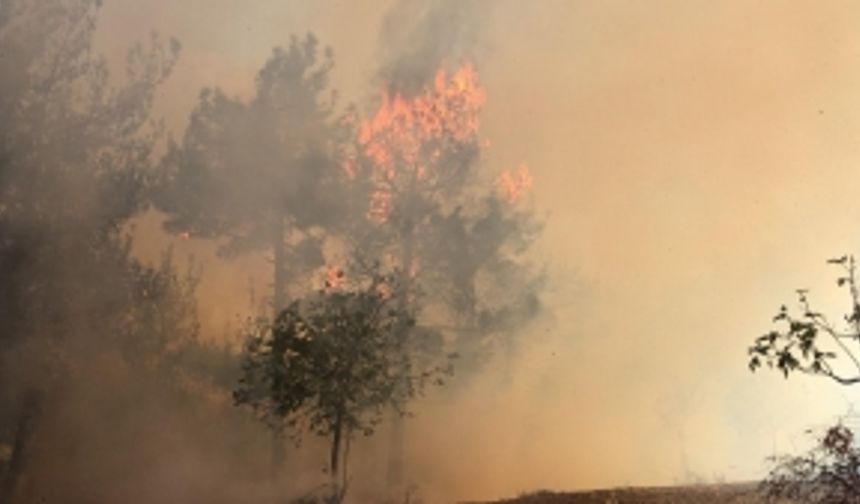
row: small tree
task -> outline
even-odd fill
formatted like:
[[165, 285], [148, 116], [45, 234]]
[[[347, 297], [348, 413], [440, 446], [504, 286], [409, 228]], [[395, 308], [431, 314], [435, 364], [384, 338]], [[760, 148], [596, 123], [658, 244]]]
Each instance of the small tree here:
[[814, 448], [800, 456], [782, 456], [773, 458], [774, 467], [760, 485], [760, 490], [769, 500], [790, 499], [794, 501], [813, 504], [836, 504], [860, 502], [860, 449], [851, 430], [840, 423], [827, 429], [822, 437], [818, 439]]
[[237, 405], [250, 405], [258, 417], [278, 432], [288, 425], [298, 442], [303, 431], [330, 438], [329, 468], [333, 501], [340, 502], [345, 494], [347, 480], [345, 467], [350, 439], [355, 432], [370, 436], [390, 406], [405, 415], [407, 404], [421, 392], [430, 379], [442, 385], [444, 376], [452, 372], [450, 357], [437, 366], [422, 368], [401, 347], [404, 341], [400, 336], [414, 326], [413, 316], [397, 302], [401, 287], [396, 282], [399, 275], [384, 275], [375, 270], [366, 279], [349, 288], [338, 286], [331, 282], [314, 296], [294, 302], [281, 312], [272, 325], [262, 321], [257, 323], [248, 340], [243, 362], [243, 373], [234, 396]]
[[798, 372], [827, 377], [842, 385], [860, 384], [860, 293], [857, 280], [855, 259], [853, 255], [827, 260], [842, 270], [837, 280], [837, 285], [848, 290], [851, 302], [851, 310], [843, 316], [844, 324], [837, 324], [831, 321], [823, 314], [812, 309], [806, 289], [797, 291], [801, 314], [794, 314], [783, 304], [773, 321], [782, 325], [782, 329], [773, 330], [757, 338], [749, 350], [749, 367], [753, 371], [765, 364], [770, 368], [776, 368], [786, 376], [793, 372]]

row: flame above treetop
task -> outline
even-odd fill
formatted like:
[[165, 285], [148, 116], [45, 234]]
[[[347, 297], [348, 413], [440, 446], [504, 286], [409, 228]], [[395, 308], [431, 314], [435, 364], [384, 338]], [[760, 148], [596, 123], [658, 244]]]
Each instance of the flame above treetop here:
[[[477, 73], [471, 65], [464, 64], [451, 73], [442, 68], [436, 73], [432, 83], [417, 95], [410, 97], [384, 92], [379, 107], [371, 117], [358, 123], [357, 142], [358, 153], [370, 163], [374, 189], [369, 197], [367, 218], [378, 223], [386, 222], [396, 203], [393, 198], [397, 187], [426, 190], [431, 197], [438, 197], [442, 188], [436, 182], [446, 176], [446, 170], [457, 170], [457, 162], [451, 162], [450, 155], [459, 152], [462, 147], [478, 147], [489, 142], [481, 142], [478, 133], [480, 124], [479, 114], [486, 101], [486, 91], [479, 85]], [[517, 173], [503, 173], [496, 183], [507, 202], [516, 203], [531, 184], [532, 178], [524, 164]], [[356, 177], [355, 158], [343, 160], [343, 168], [350, 180]]]
[[396, 168], [403, 166], [411, 168], [416, 176], [426, 176], [427, 165], [440, 156], [441, 143], [452, 141], [463, 144], [476, 142], [479, 123], [478, 114], [486, 99], [485, 91], [479, 86], [476, 73], [470, 65], [462, 65], [450, 77], [444, 69], [437, 72], [432, 86], [425, 89], [423, 93], [411, 98], [383, 93], [381, 105], [374, 115], [360, 124], [358, 135], [358, 143], [362, 152], [388, 180], [394, 179]]

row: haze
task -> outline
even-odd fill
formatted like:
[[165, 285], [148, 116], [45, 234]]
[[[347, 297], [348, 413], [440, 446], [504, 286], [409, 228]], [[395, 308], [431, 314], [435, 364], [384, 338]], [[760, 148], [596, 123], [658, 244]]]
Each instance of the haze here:
[[[545, 268], [548, 279], [542, 315], [528, 325], [513, 356], [499, 356], [450, 395], [431, 394], [420, 402], [409, 425], [408, 455], [423, 490], [447, 500], [489, 499], [537, 489], [569, 489], [755, 479], [763, 475], [765, 457], [807, 445], [803, 431], [849, 411], [856, 391], [817, 378], [748, 372], [746, 349], [754, 337], [768, 330], [779, 305], [793, 303], [795, 288], [809, 288], [820, 310], [837, 315], [846, 308], [826, 259], [860, 250], [860, 49], [860, 6], [856, 2], [742, 1], [470, 1], [445, 4], [454, 15], [436, 28], [421, 30], [420, 4], [412, 1], [160, 0], [106, 0], [99, 21], [95, 47], [118, 69], [127, 48], [153, 31], [179, 38], [183, 48], [175, 70], [159, 91], [153, 112], [180, 139], [203, 86], [218, 86], [231, 96], [251, 97], [255, 75], [275, 47], [309, 31], [334, 50], [333, 88], [340, 90], [340, 101], [366, 106], [384, 87], [385, 65], [423, 43], [444, 60], [472, 61], [487, 92], [480, 135], [491, 142], [483, 161], [498, 171], [527, 163], [535, 180], [525, 203], [544, 219], [545, 226], [531, 258]], [[193, 253], [204, 269], [198, 296], [203, 337], [223, 342], [223, 328], [248, 314], [248, 285], [265, 291], [269, 266], [262, 254], [224, 261], [206, 240], [184, 240], [161, 230], [161, 216], [151, 213], [136, 219], [134, 251], [149, 262], [171, 243], [178, 259]]]
[[[416, 451], [428, 450], [445, 461], [429, 468], [428, 484], [455, 491], [457, 497], [482, 498], [538, 488], [582, 488], [629, 484], [665, 484], [693, 479], [751, 479], [760, 475], [764, 457], [803, 443], [802, 430], [846, 412], [853, 393], [813, 379], [787, 382], [774, 375], [751, 375], [745, 367], [745, 350], [751, 338], [766, 330], [779, 305], [793, 301], [794, 288], [809, 286], [830, 309], [842, 309], [825, 259], [858, 250], [857, 226], [859, 169], [860, 8], [852, 2], [581, 2], [544, 0], [537, 2], [470, 2], [469, 31], [476, 39], [463, 51], [474, 57], [488, 96], [483, 118], [484, 135], [491, 140], [490, 161], [502, 167], [527, 161], [535, 177], [533, 205], [548, 216], [539, 254], [550, 270], [552, 291], [547, 297], [556, 320], [539, 324], [506, 383], [490, 373], [455, 405], [416, 418], [426, 433]], [[185, 51], [158, 107], [178, 132], [201, 87], [215, 83], [237, 96], [250, 92], [256, 70], [274, 45], [286, 43], [290, 34], [312, 31], [336, 51], [335, 86], [351, 101], [376, 93], [381, 21], [393, 2], [288, 2], [259, 0], [250, 5], [234, 1], [138, 2], [116, 0], [105, 5], [100, 44], [107, 54], [153, 31], [180, 36]], [[225, 313], [220, 297], [210, 295], [201, 310]], [[245, 271], [203, 280], [248, 282]], [[456, 435], [433, 427], [456, 421]]]

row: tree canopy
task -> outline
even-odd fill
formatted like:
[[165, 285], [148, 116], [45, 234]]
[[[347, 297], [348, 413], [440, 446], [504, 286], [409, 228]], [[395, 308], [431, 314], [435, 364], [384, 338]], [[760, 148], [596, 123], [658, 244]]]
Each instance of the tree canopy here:
[[275, 309], [280, 309], [285, 302], [285, 290], [290, 279], [324, 264], [318, 227], [335, 225], [339, 213], [341, 197], [337, 190], [340, 172], [335, 155], [341, 134], [339, 123], [333, 118], [336, 94], [328, 90], [329, 73], [335, 63], [330, 49], [321, 50], [317, 39], [310, 34], [301, 40], [293, 36], [288, 49], [276, 48], [256, 77], [256, 94], [247, 101], [228, 97], [219, 89], [204, 89], [180, 144], [172, 142], [163, 163], [160, 188], [156, 195], [157, 206], [168, 216], [165, 226], [168, 231], [194, 237], [219, 239], [222, 254], [230, 256], [256, 250], [274, 251]]

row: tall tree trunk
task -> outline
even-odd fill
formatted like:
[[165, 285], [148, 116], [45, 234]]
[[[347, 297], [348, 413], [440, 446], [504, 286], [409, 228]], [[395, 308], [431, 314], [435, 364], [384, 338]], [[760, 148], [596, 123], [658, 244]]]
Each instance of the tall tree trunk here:
[[[405, 460], [405, 419], [399, 412], [392, 408], [390, 412], [391, 426], [389, 441], [389, 447], [387, 477], [387, 483], [390, 490], [394, 491], [403, 485]], [[414, 259], [414, 227], [411, 219], [408, 217], [402, 228], [401, 241], [403, 247], [401, 252], [402, 284], [398, 300], [398, 312], [403, 313], [409, 311], [409, 294], [411, 283], [411, 272]], [[401, 352], [408, 352], [408, 330], [404, 329], [400, 335], [400, 342]]]
[[[340, 490], [339, 465], [341, 449], [343, 425], [342, 424], [342, 413], [338, 412], [336, 419], [331, 448], [329, 464], [331, 482], [334, 495], [337, 498], [340, 494]], [[339, 497], [337, 501], [339, 502]]]
[[[285, 235], [283, 214], [278, 212], [273, 216], [272, 225], [273, 275], [272, 320], [276, 319], [281, 310], [285, 308], [286, 302]], [[285, 463], [286, 442], [284, 436], [273, 432], [271, 459], [273, 476], [277, 478]]]
[[286, 276], [285, 253], [285, 241], [284, 218], [282, 214], [278, 213], [273, 217], [272, 230], [273, 264], [273, 290], [272, 307], [275, 317], [285, 307], [286, 301]]
[[25, 469], [35, 427], [42, 405], [42, 394], [35, 389], [29, 389], [22, 399], [9, 466], [0, 489], [0, 503], [13, 503], [19, 488]]
[[405, 420], [399, 412], [392, 408], [389, 413], [391, 426], [389, 434], [389, 446], [387, 476], [387, 482], [389, 489], [393, 491], [402, 486], [404, 477], [405, 427]]

